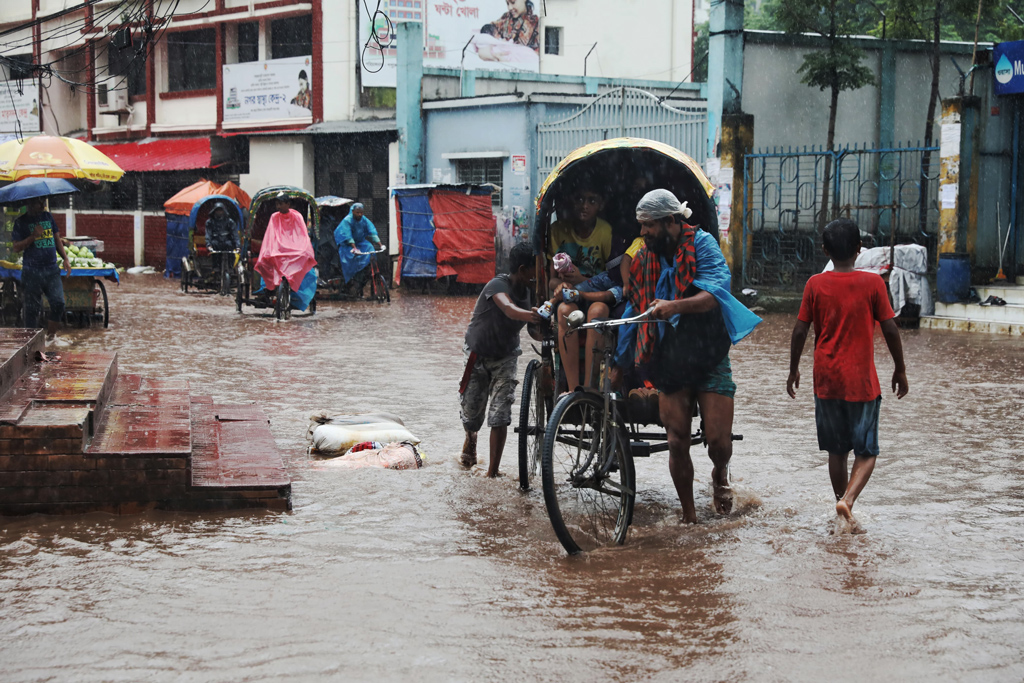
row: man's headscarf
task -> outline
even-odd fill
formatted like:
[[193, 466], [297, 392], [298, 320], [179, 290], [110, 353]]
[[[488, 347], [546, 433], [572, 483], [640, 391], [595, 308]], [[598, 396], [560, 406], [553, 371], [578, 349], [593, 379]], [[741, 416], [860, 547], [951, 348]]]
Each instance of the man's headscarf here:
[[[635, 311], [646, 312], [657, 298], [656, 291], [662, 268], [660, 256], [644, 246], [636, 255], [630, 266], [630, 299]], [[694, 235], [695, 228], [683, 222], [677, 251], [674, 255], [664, 254], [665, 258], [674, 266], [676, 298], [681, 299], [694, 279], [696, 272], [696, 261]], [[647, 193], [639, 202], [636, 209], [637, 220], [641, 222], [658, 220], [672, 216], [690, 217], [692, 211], [671, 192], [664, 189], [658, 189]], [[655, 325], [638, 325], [636, 356], [637, 364], [649, 362], [653, 356], [656, 339]]]
[[657, 189], [649, 192], [642, 197], [636, 208], [636, 217], [638, 222], [644, 222], [658, 220], [671, 216], [680, 215], [685, 219], [691, 216], [692, 212], [687, 206], [687, 202], [680, 202], [673, 193], [665, 189]]

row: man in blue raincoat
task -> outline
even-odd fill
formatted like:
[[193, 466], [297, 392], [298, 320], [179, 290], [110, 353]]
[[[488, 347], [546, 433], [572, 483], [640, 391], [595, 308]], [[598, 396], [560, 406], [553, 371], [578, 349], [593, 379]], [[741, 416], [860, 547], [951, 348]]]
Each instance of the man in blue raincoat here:
[[364, 216], [364, 207], [362, 203], [354, 203], [349, 213], [340, 223], [334, 232], [334, 238], [337, 245], [344, 280], [347, 285], [359, 276], [356, 285], [360, 291], [367, 278], [362, 272], [369, 266], [372, 256], [368, 253], [380, 249], [381, 243], [375, 227], [371, 221]]
[[632, 325], [621, 333], [616, 362], [621, 367], [633, 361], [659, 391], [659, 413], [668, 435], [670, 472], [682, 505], [684, 522], [697, 523], [693, 490], [694, 467], [689, 454], [694, 400], [700, 406], [710, 457], [713, 463], [714, 507], [719, 514], [729, 514], [733, 505], [728, 469], [732, 454], [732, 430], [735, 389], [728, 356], [730, 346], [747, 336], [761, 320], [730, 294], [731, 275], [717, 241], [708, 233], [685, 222], [691, 211], [668, 190], [661, 189], [648, 192], [637, 205], [636, 214], [645, 243], [632, 261], [630, 273], [630, 304], [623, 317], [647, 310], [650, 318], [669, 323]]

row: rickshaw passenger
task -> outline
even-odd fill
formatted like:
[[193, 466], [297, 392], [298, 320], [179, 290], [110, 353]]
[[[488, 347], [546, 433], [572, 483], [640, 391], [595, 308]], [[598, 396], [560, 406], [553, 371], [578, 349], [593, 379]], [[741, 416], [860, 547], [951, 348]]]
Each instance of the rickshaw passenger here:
[[[334, 232], [334, 238], [337, 245], [343, 277], [346, 284], [357, 278], [356, 286], [360, 292], [367, 279], [366, 270], [374, 256], [364, 254], [380, 249], [381, 243], [374, 224], [364, 215], [364, 204], [354, 203], [348, 215], [340, 223]], [[363, 256], [357, 252], [364, 252]]]
[[667, 431], [670, 452], [669, 467], [683, 510], [683, 522], [696, 523], [693, 489], [694, 468], [689, 454], [694, 399], [700, 405], [710, 457], [714, 465], [712, 473], [714, 507], [719, 514], [729, 514], [733, 505], [728, 469], [732, 453], [732, 430], [735, 388], [728, 356], [729, 346], [747, 336], [761, 320], [730, 294], [731, 275], [717, 241], [708, 233], [684, 222], [690, 211], [669, 190], [659, 189], [646, 194], [637, 205], [637, 217], [646, 246], [637, 253], [632, 263], [630, 307], [635, 311], [650, 311], [652, 318], [669, 321], [671, 325], [635, 325], [620, 337], [618, 364], [635, 348], [635, 361], [661, 392], [659, 397], [660, 417]]
[[[572, 196], [572, 212], [567, 219], [560, 220], [551, 225], [547, 256], [552, 263], [549, 284], [555, 291], [561, 284], [580, 285], [589, 280], [600, 278], [601, 285], [594, 287], [595, 290], [606, 292], [614, 286], [610, 279], [604, 284], [605, 270], [612, 246], [612, 226], [598, 215], [605, 206], [604, 197], [592, 187], [585, 185]], [[559, 305], [557, 314], [559, 350], [567, 382], [567, 390], [572, 391], [580, 384], [579, 369], [579, 347], [575, 337], [566, 342], [568, 328], [567, 315], [576, 310], [587, 310], [588, 320], [607, 316], [613, 303], [612, 297], [604, 296]], [[600, 334], [592, 330], [587, 332], [585, 380], [589, 385], [594, 347], [600, 344]], [[574, 267], [568, 273], [559, 273], [555, 270], [554, 257], [558, 252], [568, 255]]]
[[220, 266], [220, 262], [226, 252], [235, 252], [239, 250], [239, 235], [237, 223], [228, 214], [226, 208], [222, 202], [215, 202], [209, 217], [205, 223], [205, 234], [206, 246], [210, 250], [213, 267], [215, 271]]
[[286, 194], [282, 192], [276, 198], [276, 210], [270, 217], [264, 237], [259, 243], [260, 253], [253, 269], [262, 277], [265, 289], [276, 290], [282, 278], [287, 280], [293, 294], [293, 302], [301, 311], [307, 307], [315, 292], [316, 280], [313, 269], [317, 265], [305, 221], [301, 213], [291, 208], [291, 202]]

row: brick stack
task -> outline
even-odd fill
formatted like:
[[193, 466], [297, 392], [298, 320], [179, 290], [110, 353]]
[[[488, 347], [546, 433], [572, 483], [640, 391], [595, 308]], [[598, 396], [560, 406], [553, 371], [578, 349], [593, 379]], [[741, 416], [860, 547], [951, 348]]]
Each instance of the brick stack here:
[[269, 422], [258, 406], [218, 406], [208, 397], [191, 397], [187, 382], [169, 382], [119, 374], [116, 353], [63, 353], [59, 362], [43, 362], [37, 359], [43, 348], [43, 331], [0, 330], [0, 514], [107, 512], [121, 514], [156, 508], [168, 510], [214, 510], [256, 508], [284, 510], [290, 509], [290, 482], [268, 426]]

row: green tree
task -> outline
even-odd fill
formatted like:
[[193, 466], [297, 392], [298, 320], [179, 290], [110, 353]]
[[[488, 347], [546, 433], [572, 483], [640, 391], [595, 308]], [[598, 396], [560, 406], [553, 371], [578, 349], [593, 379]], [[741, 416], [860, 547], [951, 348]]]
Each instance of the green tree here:
[[[825, 39], [826, 49], [808, 53], [798, 71], [804, 84], [830, 93], [826, 147], [833, 150], [835, 139], [835, 126], [839, 95], [842, 91], [855, 90], [874, 83], [872, 71], [862, 64], [863, 51], [848, 40], [849, 36], [859, 34], [873, 21], [867, 11], [875, 12], [873, 8], [855, 0], [781, 0], [771, 7], [774, 18], [788, 34], [814, 33]], [[831, 185], [831, 156], [826, 156], [825, 173], [818, 227], [823, 227], [829, 216], [829, 201]]]

